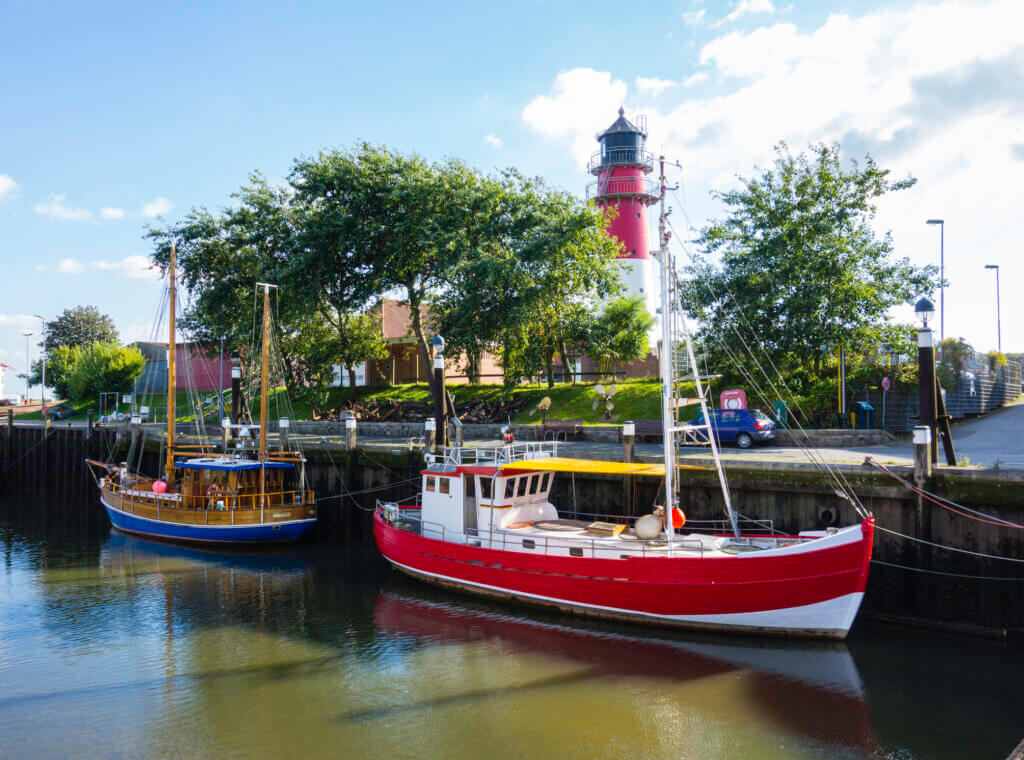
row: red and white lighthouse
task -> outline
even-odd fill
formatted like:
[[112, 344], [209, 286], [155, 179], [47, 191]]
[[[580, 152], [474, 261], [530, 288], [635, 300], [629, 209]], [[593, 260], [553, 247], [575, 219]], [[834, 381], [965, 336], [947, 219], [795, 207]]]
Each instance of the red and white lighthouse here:
[[601, 148], [591, 158], [588, 169], [597, 179], [587, 185], [587, 198], [596, 201], [600, 208], [615, 207], [618, 214], [610, 224], [609, 233], [619, 241], [623, 247], [619, 259], [623, 267], [623, 281], [629, 295], [640, 295], [646, 300], [650, 312], [656, 295], [649, 249], [647, 207], [658, 200], [660, 190], [656, 181], [648, 179], [644, 176], [653, 170], [653, 155], [644, 148], [647, 135], [645, 117], [638, 117], [635, 124], [625, 118], [624, 109], [620, 107], [618, 119], [607, 129], [597, 136]]

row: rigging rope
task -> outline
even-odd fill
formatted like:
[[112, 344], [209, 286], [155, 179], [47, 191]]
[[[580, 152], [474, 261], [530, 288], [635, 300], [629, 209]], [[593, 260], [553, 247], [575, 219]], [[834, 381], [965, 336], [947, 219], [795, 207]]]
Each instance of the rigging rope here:
[[1007, 557], [972, 551], [968, 550], [936, 543], [904, 534], [884, 527], [876, 524], [875, 529], [915, 542], [931, 546], [943, 550], [991, 559], [1024, 564], [1024, 559], [1020, 558]]
[[995, 576], [985, 576], [955, 573], [919, 568], [872, 559], [870, 563], [884, 566], [922, 573], [966, 579], [1001, 581], [1009, 581], [1024, 582], [1024, 577], [1019, 578]]

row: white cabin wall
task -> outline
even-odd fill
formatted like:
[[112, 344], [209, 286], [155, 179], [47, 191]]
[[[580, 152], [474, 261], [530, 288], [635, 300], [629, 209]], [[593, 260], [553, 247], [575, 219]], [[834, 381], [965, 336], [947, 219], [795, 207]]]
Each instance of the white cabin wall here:
[[[423, 473], [421, 481], [421, 489], [422, 497], [421, 514], [423, 521], [443, 525], [446, 532], [462, 533], [464, 529], [463, 510], [463, 487], [461, 475], [453, 471], [447, 475], [435, 473]], [[432, 477], [434, 481], [434, 491], [428, 490], [428, 481]], [[442, 492], [442, 480], [447, 482], [448, 493]], [[432, 525], [427, 530], [437, 530]]]

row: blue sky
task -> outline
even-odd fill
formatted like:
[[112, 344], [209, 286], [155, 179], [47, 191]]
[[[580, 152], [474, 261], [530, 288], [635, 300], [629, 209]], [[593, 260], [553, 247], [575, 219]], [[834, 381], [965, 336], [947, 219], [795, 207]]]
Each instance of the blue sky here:
[[[995, 347], [994, 282], [982, 263], [1002, 265], [1004, 350], [1024, 348], [1024, 308], [1012, 294], [1020, 279], [1021, 222], [1014, 191], [1024, 180], [1024, 98], [1018, 92], [1024, 57], [1017, 32], [1024, 15], [1018, 1], [793, 3], [746, 0], [638, 4], [537, 2], [508, 4], [336, 3], [83, 3], [6, 0], [0, 7], [0, 255], [6, 286], [0, 304], [0, 360], [22, 370], [25, 346], [19, 330], [34, 327], [31, 314], [51, 315], [86, 302], [112, 315], [127, 339], [144, 337], [158, 287], [145, 269], [144, 224], [178, 217], [193, 206], [220, 207], [253, 170], [280, 181], [294, 157], [368, 140], [436, 159], [453, 155], [486, 170], [512, 165], [581, 193], [594, 134], [613, 120], [618, 106], [648, 115], [651, 147], [683, 162], [686, 214], [696, 227], [720, 211], [707, 195], [771, 159], [771, 145], [782, 139], [798, 150], [813, 141], [839, 139], [851, 153], [870, 151], [884, 165], [919, 178], [918, 187], [882, 206], [877, 227], [892, 230], [898, 253], [919, 263], [938, 262], [938, 234], [923, 221], [936, 215], [947, 219], [947, 335], [963, 335], [984, 350]], [[21, 392], [21, 382], [8, 379], [8, 392]]]

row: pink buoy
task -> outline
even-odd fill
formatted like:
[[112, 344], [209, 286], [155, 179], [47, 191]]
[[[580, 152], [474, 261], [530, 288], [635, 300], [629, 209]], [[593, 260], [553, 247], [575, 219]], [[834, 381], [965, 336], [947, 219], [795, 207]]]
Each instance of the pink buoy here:
[[166, 492], [167, 488], [167, 483], [162, 480], [155, 480], [152, 485], [152, 491], [157, 494], [162, 494]]

